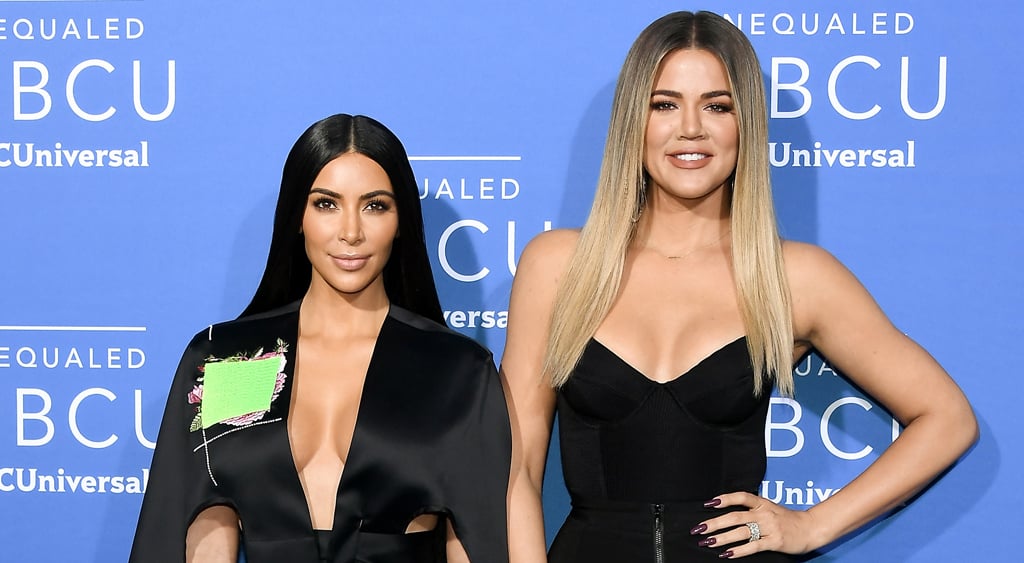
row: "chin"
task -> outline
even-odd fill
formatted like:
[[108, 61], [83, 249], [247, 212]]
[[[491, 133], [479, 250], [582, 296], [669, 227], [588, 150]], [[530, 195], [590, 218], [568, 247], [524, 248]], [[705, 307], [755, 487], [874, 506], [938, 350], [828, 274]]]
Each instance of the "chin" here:
[[331, 276], [323, 276], [314, 270], [312, 283], [326, 290], [332, 291], [342, 297], [356, 297], [369, 290], [373, 290], [376, 281], [380, 280], [380, 287], [383, 292], [383, 285], [382, 272], [375, 273], [362, 270], [354, 272], [331, 272]]
[[713, 194], [721, 188], [717, 187], [711, 188], [703, 187], [695, 187], [691, 188], [666, 189], [665, 192], [675, 198], [686, 200], [699, 200], [704, 199]]
[[359, 280], [357, 281], [350, 280], [340, 283], [329, 283], [329, 287], [339, 294], [347, 296], [357, 296], [367, 291], [373, 284], [373, 280]]

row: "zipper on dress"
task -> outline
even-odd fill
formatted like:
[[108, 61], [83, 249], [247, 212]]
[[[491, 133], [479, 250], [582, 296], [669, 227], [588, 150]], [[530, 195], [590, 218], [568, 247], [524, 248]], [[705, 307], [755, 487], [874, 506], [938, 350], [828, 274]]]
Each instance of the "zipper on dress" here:
[[664, 504], [651, 504], [651, 510], [654, 517], [653, 526], [653, 537], [654, 559], [654, 563], [664, 563], [664, 525], [663, 520]]

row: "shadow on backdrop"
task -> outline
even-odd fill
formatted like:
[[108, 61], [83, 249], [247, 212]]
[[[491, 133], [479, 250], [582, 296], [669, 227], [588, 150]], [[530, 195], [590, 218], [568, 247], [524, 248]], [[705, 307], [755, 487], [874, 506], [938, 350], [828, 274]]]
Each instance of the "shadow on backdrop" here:
[[[994, 439], [991, 427], [983, 417], [976, 412], [981, 439], [961, 457], [960, 461], [945, 471], [932, 483], [900, 507], [878, 518], [865, 527], [818, 551], [807, 554], [801, 561], [827, 562], [855, 560], [858, 547], [870, 543], [873, 552], [886, 554], [887, 561], [909, 561], [924, 547], [937, 537], [957, 533], [961, 518], [973, 512], [991, 487], [1002, 463], [1003, 456]], [[940, 480], [942, 488], [956, 493], [930, 494]], [[959, 557], [974, 557], [966, 554], [948, 554], [950, 560], [966, 560]], [[964, 553], [979, 553], [966, 546], [972, 542], [965, 538]]]
[[[771, 167], [771, 174], [773, 193], [778, 225], [781, 236], [786, 239], [817, 244], [819, 235], [818, 228], [819, 223], [818, 216], [819, 190], [817, 169], [810, 167], [794, 167], [790, 158], [790, 166]], [[783, 142], [792, 143], [792, 147], [809, 147], [813, 145], [813, 139], [805, 117], [790, 119], [782, 119], [778, 118], [769, 120], [769, 143], [775, 143], [778, 148]], [[790, 91], [779, 91], [779, 110], [784, 111], [792, 111], [799, 108], [799, 101]], [[770, 85], [770, 75], [764, 74], [763, 79]]]
[[[446, 273], [439, 262], [440, 256], [439, 241], [445, 229], [462, 219], [451, 204], [443, 199], [427, 199], [421, 201], [425, 230], [425, 238], [432, 271], [442, 308], [445, 311], [465, 309], [482, 302], [481, 282], [469, 283], [456, 280]], [[479, 232], [470, 228], [455, 233], [448, 239], [445, 251], [453, 269], [462, 272], [478, 272], [484, 267], [472, 242]], [[486, 329], [477, 326], [473, 328], [457, 328], [458, 331], [471, 337], [481, 343], [485, 342]], [[464, 231], [470, 231], [468, 236]]]

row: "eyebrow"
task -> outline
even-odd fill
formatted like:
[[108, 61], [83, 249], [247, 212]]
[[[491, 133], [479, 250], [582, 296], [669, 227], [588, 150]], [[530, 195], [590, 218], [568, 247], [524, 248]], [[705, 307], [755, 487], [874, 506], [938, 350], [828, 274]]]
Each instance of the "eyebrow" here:
[[[393, 199], [396, 199], [394, 193], [390, 191], [381, 189], [362, 194], [359, 198], [361, 200], [367, 200], [382, 196], [387, 196]], [[344, 199], [341, 194], [325, 188], [312, 188], [309, 194], [318, 193], [337, 199]]]
[[[732, 98], [731, 92], [724, 90], [717, 90], [715, 91], [706, 92], [700, 95], [700, 99], [709, 99], [723, 96]], [[674, 98], [683, 98], [683, 96], [680, 92], [672, 90], [656, 90], [652, 92], [651, 97], [661, 95]]]

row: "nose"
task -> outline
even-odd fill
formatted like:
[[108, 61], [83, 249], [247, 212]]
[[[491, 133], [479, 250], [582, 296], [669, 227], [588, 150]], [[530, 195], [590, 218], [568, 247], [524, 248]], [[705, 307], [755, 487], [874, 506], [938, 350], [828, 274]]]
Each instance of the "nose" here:
[[703, 116], [699, 107], [687, 107], [680, 110], [678, 129], [678, 138], [691, 140], [700, 138], [704, 137]]
[[360, 210], [356, 208], [346, 210], [341, 213], [340, 223], [338, 226], [338, 239], [350, 245], [359, 245], [364, 239]]

